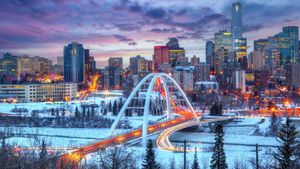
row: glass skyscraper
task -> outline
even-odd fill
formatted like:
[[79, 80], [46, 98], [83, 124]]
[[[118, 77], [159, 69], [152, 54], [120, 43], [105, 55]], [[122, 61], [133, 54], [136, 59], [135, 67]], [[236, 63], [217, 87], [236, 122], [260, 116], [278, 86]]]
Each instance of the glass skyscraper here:
[[80, 83], [84, 81], [84, 50], [83, 45], [78, 43], [79, 42], [73, 42], [64, 47], [64, 80], [67, 82], [73, 82]]
[[287, 34], [289, 36], [290, 46], [290, 61], [291, 63], [298, 62], [300, 61], [299, 56], [299, 49], [298, 51], [299, 42], [298, 27], [296, 26], [286, 26], [288, 27], [283, 27], [283, 33]]
[[279, 50], [280, 54], [280, 65], [285, 65], [289, 63], [290, 63], [291, 59], [291, 55], [290, 50], [291, 52], [290, 48], [291, 50], [290, 40], [289, 36], [285, 33], [283, 32], [281, 32], [279, 33], [274, 36], [276, 40], [277, 46]]
[[237, 40], [236, 39], [242, 38], [242, 17], [241, 4], [239, 3], [233, 3], [232, 6], [232, 18], [231, 25], [232, 41], [233, 42], [232, 45], [233, 49], [235, 49], [235, 43], [233, 43]]

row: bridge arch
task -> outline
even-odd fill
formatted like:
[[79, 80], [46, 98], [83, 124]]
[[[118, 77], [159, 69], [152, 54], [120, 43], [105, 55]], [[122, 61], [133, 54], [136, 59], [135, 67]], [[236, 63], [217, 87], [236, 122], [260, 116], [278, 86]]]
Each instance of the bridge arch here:
[[155, 82], [156, 83], [158, 79], [161, 83], [164, 90], [165, 97], [166, 101], [167, 113], [167, 118], [169, 119], [171, 118], [173, 113], [172, 108], [171, 100], [174, 95], [171, 90], [170, 92], [170, 86], [171, 86], [179, 91], [176, 92], [178, 93], [183, 97], [183, 101], [186, 103], [187, 107], [192, 114], [199, 123], [199, 120], [196, 113], [188, 99], [183, 91], [180, 87], [178, 83], [170, 76], [164, 73], [151, 73], [141, 80], [133, 90], [123, 105], [118, 114], [112, 126], [110, 131], [111, 135], [113, 135], [115, 130], [117, 127], [126, 110], [130, 108], [131, 109], [136, 107], [129, 107], [130, 103], [136, 98], [137, 98], [141, 97], [139, 93], [141, 91], [146, 92], [143, 99], [145, 100], [143, 108], [143, 112], [142, 135], [142, 146], [146, 146], [147, 142], [147, 134], [149, 111], [150, 103], [152, 92], [155, 86]]

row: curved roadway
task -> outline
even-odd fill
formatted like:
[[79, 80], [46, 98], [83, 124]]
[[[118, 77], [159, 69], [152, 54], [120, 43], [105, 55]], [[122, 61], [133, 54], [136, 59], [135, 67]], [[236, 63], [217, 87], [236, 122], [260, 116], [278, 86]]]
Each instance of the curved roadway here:
[[[198, 125], [200, 125], [200, 123], [198, 121], [194, 120], [190, 120], [188, 121], [187, 121], [178, 125], [171, 127], [165, 130], [161, 133], [157, 139], [157, 146], [162, 150], [172, 151], [177, 152], [183, 152], [184, 150], [184, 148], [183, 147], [179, 147], [173, 146], [169, 140], [169, 137], [175, 132], [183, 129], [186, 128]], [[201, 124], [211, 123], [228, 120], [233, 119], [231, 118], [222, 117], [224, 118], [219, 118], [210, 119], [200, 120]], [[187, 149], [186, 152], [195, 151], [194, 149]]]

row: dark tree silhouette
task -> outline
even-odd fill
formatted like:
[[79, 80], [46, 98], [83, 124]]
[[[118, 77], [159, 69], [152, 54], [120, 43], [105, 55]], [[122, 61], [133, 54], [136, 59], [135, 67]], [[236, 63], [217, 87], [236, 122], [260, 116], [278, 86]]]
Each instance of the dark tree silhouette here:
[[226, 156], [224, 151], [224, 147], [223, 138], [224, 134], [223, 127], [221, 123], [217, 123], [215, 130], [215, 144], [213, 150], [214, 151], [212, 156], [211, 163], [211, 169], [227, 169], [228, 167], [227, 163], [226, 162]]
[[285, 169], [293, 169], [296, 163], [296, 159], [295, 155], [296, 151], [296, 138], [298, 133], [295, 126], [291, 124], [291, 119], [288, 117], [287, 116], [285, 124], [283, 124], [278, 133], [278, 141], [279, 141], [281, 145], [278, 148], [277, 152], [275, 153], [274, 154], [274, 158], [276, 159], [277, 163], [278, 164], [274, 167], [276, 168]]
[[197, 156], [197, 151], [195, 150], [194, 158], [193, 162], [192, 169], [200, 169]]
[[147, 146], [146, 151], [146, 155], [144, 160], [142, 166], [143, 169], [158, 169], [160, 168], [158, 164], [156, 163], [155, 158], [155, 153], [153, 149], [153, 145], [151, 140], [149, 140]]

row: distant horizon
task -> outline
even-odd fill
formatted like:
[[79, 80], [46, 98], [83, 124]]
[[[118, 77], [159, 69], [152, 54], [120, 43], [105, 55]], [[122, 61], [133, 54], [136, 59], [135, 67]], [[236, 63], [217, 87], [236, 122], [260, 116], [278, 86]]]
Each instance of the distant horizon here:
[[[91, 55], [95, 57], [98, 69], [106, 66], [109, 57], [122, 57], [124, 61], [124, 65], [128, 65], [129, 57], [140, 55], [148, 59], [152, 59], [153, 47], [159, 45], [165, 45], [170, 37], [178, 37], [180, 46], [186, 50], [186, 56], [190, 58], [194, 55], [200, 58], [202, 62], [205, 61], [205, 41], [214, 38], [214, 33], [223, 29], [230, 31], [231, 11], [232, 0], [227, 0], [220, 2], [216, 0], [212, 1], [202, 1], [192, 0], [187, 3], [177, 0], [172, 1], [136, 0], [118, 0], [98, 2], [94, 1], [80, 1], [76, 2], [68, 0], [63, 0], [59, 1], [55, 0], [45, 2], [37, 1], [16, 1], [4, 0], [0, 2], [1, 25], [2, 29], [0, 33], [0, 55], [8, 52], [14, 55], [24, 55], [45, 57], [56, 62], [56, 57], [63, 56], [63, 47], [72, 41], [76, 41], [83, 44], [84, 48], [91, 50]], [[257, 39], [270, 37], [280, 32], [283, 26], [299, 26], [300, 20], [300, 14], [297, 12], [300, 6], [300, 2], [295, 0], [284, 2], [277, 0], [270, 2], [263, 2], [256, 0], [247, 1], [243, 0], [238, 2], [242, 3], [243, 27], [243, 36], [247, 38], [249, 48], [247, 52], [252, 51], [253, 41]]]

